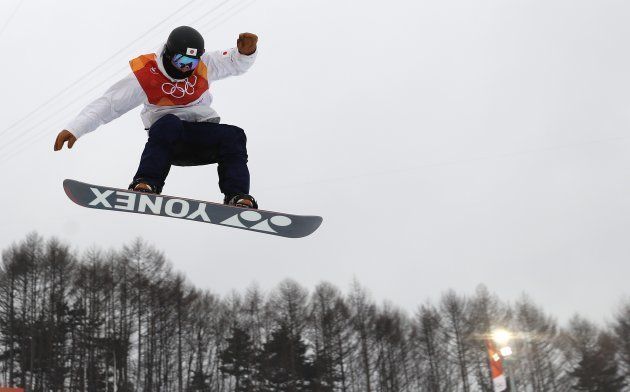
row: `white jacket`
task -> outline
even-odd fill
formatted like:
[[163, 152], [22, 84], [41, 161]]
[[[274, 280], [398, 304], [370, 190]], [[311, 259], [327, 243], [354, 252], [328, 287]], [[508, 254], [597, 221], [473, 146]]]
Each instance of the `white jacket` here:
[[[65, 128], [78, 138], [115, 119], [141, 104], [145, 104], [141, 116], [144, 125], [147, 130], [153, 123], [166, 114], [173, 114], [185, 121], [196, 122], [219, 122], [220, 118], [214, 109], [210, 106], [213, 98], [209, 90], [205, 92], [196, 101], [184, 106], [158, 106], [149, 103], [146, 94], [133, 72], [113, 85], [99, 98], [88, 104]], [[208, 83], [231, 76], [242, 74], [248, 70], [255, 61], [257, 52], [249, 56], [240, 54], [236, 47], [225, 51], [206, 52], [200, 60], [208, 67]], [[169, 77], [163, 66], [161, 56], [163, 45], [157, 53], [159, 71], [173, 82], [179, 81]]]

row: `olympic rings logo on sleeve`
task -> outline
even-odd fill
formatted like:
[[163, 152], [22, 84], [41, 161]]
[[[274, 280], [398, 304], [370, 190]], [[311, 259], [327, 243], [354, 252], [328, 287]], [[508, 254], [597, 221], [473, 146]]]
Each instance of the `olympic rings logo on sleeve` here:
[[170, 95], [177, 99], [182, 98], [186, 95], [193, 95], [195, 91], [194, 87], [195, 87], [197, 80], [197, 76], [192, 74], [191, 78], [192, 82], [187, 77], [184, 81], [180, 81], [173, 84], [168, 82], [162, 84], [162, 90], [165, 94]]

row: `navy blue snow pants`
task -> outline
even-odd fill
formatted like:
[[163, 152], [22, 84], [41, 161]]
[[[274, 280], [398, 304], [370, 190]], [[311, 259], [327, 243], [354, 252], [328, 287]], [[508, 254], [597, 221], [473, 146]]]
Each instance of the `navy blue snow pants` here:
[[154, 186], [160, 193], [172, 165], [185, 166], [204, 165], [218, 162], [219, 187], [224, 196], [228, 199], [239, 193], [249, 194], [250, 177], [247, 165], [246, 135], [242, 129], [233, 125], [205, 122], [191, 122], [183, 121], [174, 115], [168, 114], [156, 121], [148, 131], [148, 140], [142, 154], [138, 170], [134, 178], [134, 182], [141, 181]]

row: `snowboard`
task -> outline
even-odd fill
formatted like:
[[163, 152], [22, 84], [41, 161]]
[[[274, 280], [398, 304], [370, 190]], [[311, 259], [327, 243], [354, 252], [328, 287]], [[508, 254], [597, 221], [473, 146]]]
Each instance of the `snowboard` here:
[[321, 224], [324, 218], [317, 216], [305, 216], [231, 206], [210, 202], [164, 195], [157, 195], [84, 183], [76, 180], [65, 179], [63, 185], [66, 195], [78, 205], [89, 208], [152, 215], [190, 220], [289, 238], [299, 238], [311, 235]]

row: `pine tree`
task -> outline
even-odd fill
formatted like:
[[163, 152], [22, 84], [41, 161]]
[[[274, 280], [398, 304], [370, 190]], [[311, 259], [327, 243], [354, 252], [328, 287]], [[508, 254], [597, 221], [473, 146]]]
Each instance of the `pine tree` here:
[[625, 385], [623, 380], [623, 376], [620, 376], [617, 362], [615, 361], [616, 353], [615, 343], [612, 337], [606, 333], [601, 333], [598, 339], [596, 347], [591, 350], [586, 350], [582, 353], [582, 357], [575, 369], [569, 374], [578, 380], [572, 389], [579, 391], [600, 392], [622, 392]]
[[188, 390], [190, 392], [210, 392], [211, 389], [207, 381], [208, 377], [201, 371], [194, 371], [190, 386]]
[[619, 352], [619, 358], [627, 381], [630, 382], [630, 302], [626, 302], [621, 308], [615, 318], [615, 321], [613, 327], [614, 333], [618, 344]]
[[312, 368], [307, 358], [306, 353], [307, 348], [300, 335], [295, 335], [290, 333], [290, 329], [287, 325], [281, 324], [279, 328], [272, 333], [271, 337], [264, 345], [258, 359], [259, 367], [260, 388], [261, 392], [304, 392], [308, 391], [311, 384]]
[[220, 353], [221, 364], [220, 371], [235, 378], [235, 387], [234, 392], [248, 392], [253, 390], [252, 384], [253, 368], [255, 357], [255, 353], [251, 337], [245, 330], [235, 325], [231, 330], [231, 337], [227, 339], [227, 347]]

